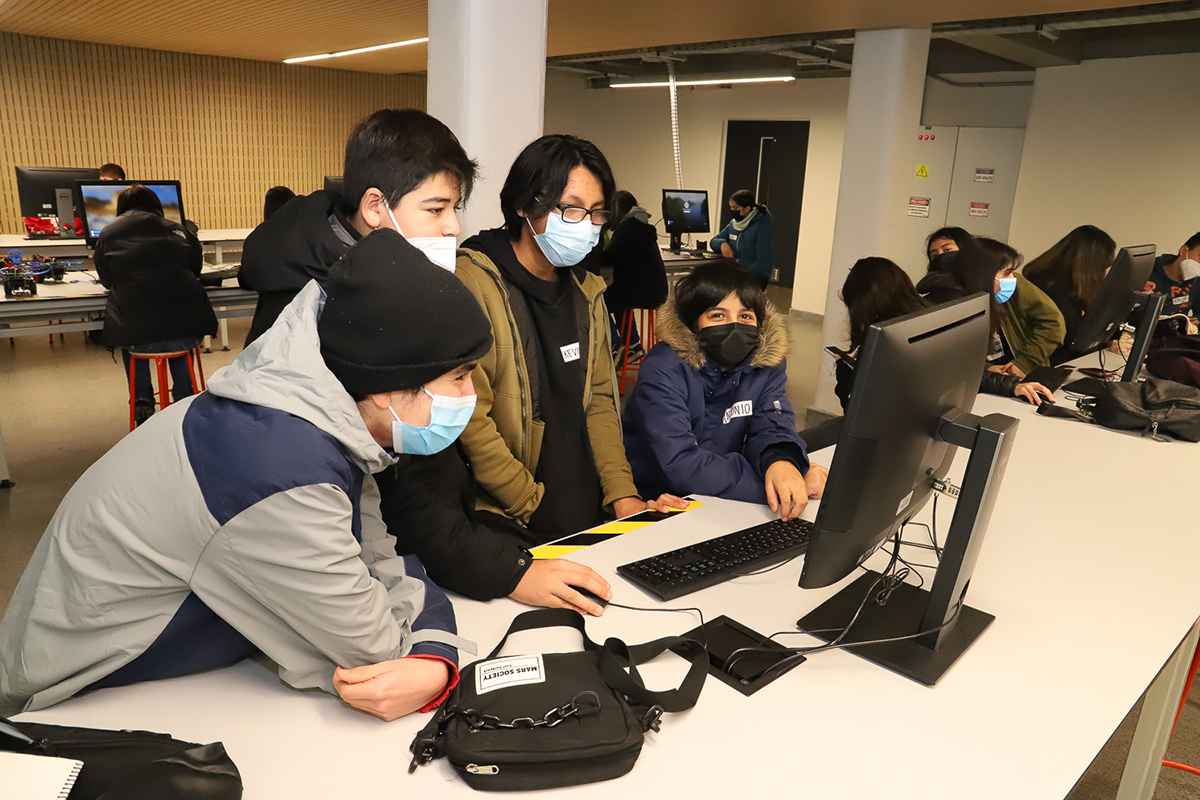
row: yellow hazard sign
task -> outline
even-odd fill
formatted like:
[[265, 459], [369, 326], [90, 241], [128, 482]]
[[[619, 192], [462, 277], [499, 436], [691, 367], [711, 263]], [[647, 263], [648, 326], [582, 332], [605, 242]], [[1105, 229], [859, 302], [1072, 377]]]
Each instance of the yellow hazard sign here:
[[929, 178], [929, 169], [928, 165], [920, 164], [917, 169], [916, 173], [916, 177], [921, 178]]

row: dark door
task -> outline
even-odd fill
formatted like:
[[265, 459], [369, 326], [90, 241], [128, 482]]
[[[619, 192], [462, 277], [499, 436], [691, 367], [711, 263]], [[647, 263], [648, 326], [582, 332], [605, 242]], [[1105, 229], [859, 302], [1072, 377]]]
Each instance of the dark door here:
[[731, 218], [728, 203], [729, 196], [740, 188], [755, 191], [758, 202], [768, 207], [773, 221], [773, 262], [775, 279], [780, 286], [793, 286], [809, 132], [809, 121], [745, 121], [729, 120], [727, 124], [726, 144], [723, 178], [723, 197], [716, 199], [720, 212], [720, 227], [727, 225]]

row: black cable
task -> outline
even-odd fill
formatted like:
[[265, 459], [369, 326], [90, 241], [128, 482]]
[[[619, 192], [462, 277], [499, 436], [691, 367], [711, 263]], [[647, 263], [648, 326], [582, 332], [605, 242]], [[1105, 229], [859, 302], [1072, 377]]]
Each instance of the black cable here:
[[647, 608], [630, 606], [610, 601], [605, 605], [628, 610], [650, 612], [694, 612], [698, 615], [700, 622], [699, 630], [704, 631], [704, 641], [700, 643], [707, 649], [707, 634], [704, 630], [705, 620], [702, 610], [697, 607], [667, 608]]

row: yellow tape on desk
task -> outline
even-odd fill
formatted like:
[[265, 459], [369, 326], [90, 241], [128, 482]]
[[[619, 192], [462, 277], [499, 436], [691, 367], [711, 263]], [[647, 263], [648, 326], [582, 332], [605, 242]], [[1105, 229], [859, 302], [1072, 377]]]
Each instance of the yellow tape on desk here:
[[[572, 535], [548, 544], [533, 548], [531, 552], [534, 558], [540, 560], [564, 557], [587, 547], [623, 534], [652, 525], [661, 520], [637, 520], [638, 514], [632, 517], [607, 523], [577, 534]], [[680, 513], [700, 507], [703, 503], [691, 499], [685, 509], [669, 509], [670, 514]]]

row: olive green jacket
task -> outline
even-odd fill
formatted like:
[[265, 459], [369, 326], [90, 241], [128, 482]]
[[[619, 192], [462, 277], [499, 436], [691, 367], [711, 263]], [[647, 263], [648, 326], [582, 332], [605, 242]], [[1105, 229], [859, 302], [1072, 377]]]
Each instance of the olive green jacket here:
[[[483, 252], [459, 248], [455, 272], [480, 303], [491, 323], [495, 343], [472, 374], [478, 400], [472, 418], [461, 438], [473, 467], [478, 488], [476, 508], [500, 514], [526, 524], [541, 502], [545, 486], [535, 480], [545, 423], [533, 418], [531, 385], [516, 321], [510, 306], [508, 289], [498, 267]], [[623, 497], [638, 496], [624, 449], [609, 332], [608, 312], [603, 300], [604, 281], [588, 272], [580, 285], [591, 312], [584, 398], [589, 439], [606, 506]]]
[[1013, 296], [1005, 305], [1004, 313], [1000, 320], [1000, 326], [1012, 352], [1012, 363], [1026, 373], [1039, 366], [1047, 366], [1050, 362], [1050, 356], [1064, 341], [1066, 329], [1062, 313], [1049, 297], [1020, 273], [1016, 273], [1017, 286]]

